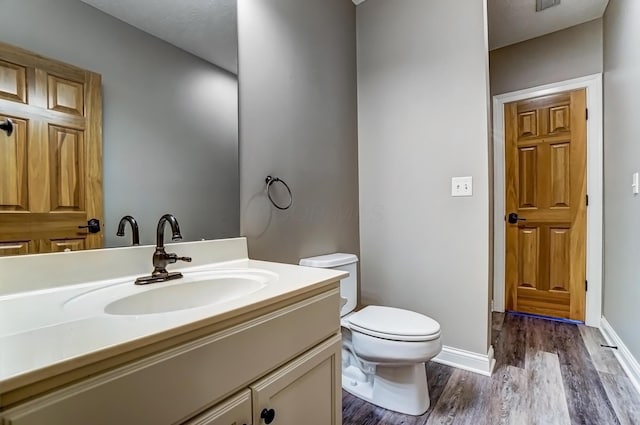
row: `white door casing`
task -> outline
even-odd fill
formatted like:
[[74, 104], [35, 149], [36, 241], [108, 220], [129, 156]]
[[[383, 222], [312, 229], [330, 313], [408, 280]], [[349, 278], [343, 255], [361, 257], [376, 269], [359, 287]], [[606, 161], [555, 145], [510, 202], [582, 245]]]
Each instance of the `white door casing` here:
[[588, 290], [586, 296], [586, 312], [585, 325], [599, 327], [602, 313], [603, 194], [603, 148], [602, 73], [493, 96], [493, 143], [494, 165], [494, 261], [493, 311], [503, 312], [505, 308], [505, 227], [504, 223], [505, 211], [505, 160], [504, 105], [515, 101], [583, 88], [587, 89], [587, 106], [589, 113], [587, 124], [587, 193], [589, 197], [589, 205], [587, 209], [587, 272]]

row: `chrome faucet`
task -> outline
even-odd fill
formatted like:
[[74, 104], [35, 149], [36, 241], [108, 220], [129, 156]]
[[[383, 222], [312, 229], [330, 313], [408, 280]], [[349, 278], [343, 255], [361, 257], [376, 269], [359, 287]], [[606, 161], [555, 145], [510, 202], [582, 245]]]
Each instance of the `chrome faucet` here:
[[125, 236], [125, 226], [127, 222], [131, 225], [132, 231], [132, 246], [136, 246], [140, 245], [139, 236], [139, 228], [135, 218], [129, 215], [125, 215], [127, 216], [122, 217], [119, 223], [116, 235], [121, 237]]
[[157, 241], [155, 251], [152, 258], [154, 269], [150, 276], [144, 276], [137, 279], [134, 284], [141, 285], [181, 278], [183, 275], [179, 272], [168, 272], [165, 266], [181, 261], [190, 262], [193, 260], [189, 257], [179, 257], [174, 253], [166, 253], [164, 245], [164, 228], [166, 223], [170, 224], [172, 231], [172, 240], [176, 241], [182, 239], [179, 226], [175, 217], [170, 214], [165, 214], [159, 220], [157, 228]]

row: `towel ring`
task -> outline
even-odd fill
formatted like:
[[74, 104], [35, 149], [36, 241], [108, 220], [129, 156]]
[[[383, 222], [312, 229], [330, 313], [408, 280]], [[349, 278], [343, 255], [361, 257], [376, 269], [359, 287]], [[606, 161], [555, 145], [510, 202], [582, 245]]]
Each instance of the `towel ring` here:
[[[277, 208], [281, 210], [286, 210], [291, 207], [293, 202], [291, 189], [289, 187], [284, 181], [277, 177], [267, 176], [266, 181], [267, 194], [269, 199], [273, 205]], [[271, 186], [274, 182], [278, 182], [282, 183], [287, 190], [289, 195], [289, 201], [288, 205], [284, 206], [284, 207], [277, 204], [273, 199], [270, 192]]]

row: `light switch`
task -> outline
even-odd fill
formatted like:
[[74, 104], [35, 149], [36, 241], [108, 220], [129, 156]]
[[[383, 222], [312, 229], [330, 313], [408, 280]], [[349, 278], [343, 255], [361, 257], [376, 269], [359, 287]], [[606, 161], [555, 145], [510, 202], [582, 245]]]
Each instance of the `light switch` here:
[[473, 195], [473, 179], [470, 175], [466, 177], [453, 177], [452, 180], [451, 196], [456, 197], [467, 197]]
[[634, 195], [636, 195], [640, 193], [640, 189], [639, 174], [640, 173], [636, 172], [632, 175], [632, 190]]

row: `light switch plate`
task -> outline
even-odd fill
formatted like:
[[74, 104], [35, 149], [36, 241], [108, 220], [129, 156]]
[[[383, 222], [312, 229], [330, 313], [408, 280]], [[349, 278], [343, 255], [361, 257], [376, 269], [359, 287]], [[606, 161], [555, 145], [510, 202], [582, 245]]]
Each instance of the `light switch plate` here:
[[635, 196], [636, 195], [640, 193], [640, 191], [639, 173], [635, 172], [632, 176], [632, 192]]
[[451, 196], [456, 197], [467, 197], [473, 195], [473, 179], [470, 175], [466, 177], [453, 177], [452, 180]]

